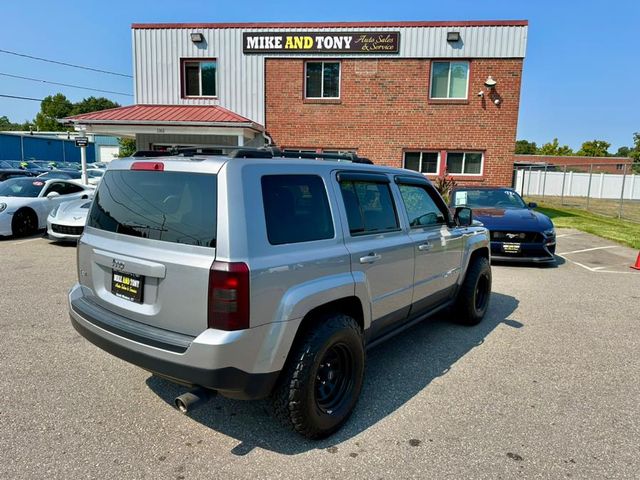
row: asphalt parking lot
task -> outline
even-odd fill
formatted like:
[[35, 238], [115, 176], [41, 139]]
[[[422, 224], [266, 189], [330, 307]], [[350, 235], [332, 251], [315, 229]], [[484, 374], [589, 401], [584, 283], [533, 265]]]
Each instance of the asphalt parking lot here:
[[0, 240], [0, 387], [4, 397], [0, 407], [0, 478], [167, 478], [171, 479], [214, 478], [636, 478], [640, 469], [640, 322], [640, 273], [629, 268], [638, 253], [581, 232], [558, 231], [558, 268], [494, 265], [494, 292], [488, 316], [479, 327], [467, 328], [451, 324], [442, 317], [415, 327], [369, 353], [365, 387], [355, 413], [345, 427], [330, 439], [315, 443], [281, 429], [266, 412], [265, 404], [216, 398], [186, 417], [172, 407], [173, 398], [183, 390], [105, 353], [81, 338], [72, 328], [67, 315], [66, 292], [75, 280], [75, 249], [40, 238]]

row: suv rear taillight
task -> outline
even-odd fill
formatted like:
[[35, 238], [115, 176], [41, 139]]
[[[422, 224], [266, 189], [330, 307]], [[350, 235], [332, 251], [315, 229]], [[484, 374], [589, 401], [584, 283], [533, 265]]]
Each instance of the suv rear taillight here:
[[245, 329], [249, 328], [249, 268], [244, 262], [226, 262], [214, 261], [210, 270], [209, 281], [208, 327], [227, 331]]

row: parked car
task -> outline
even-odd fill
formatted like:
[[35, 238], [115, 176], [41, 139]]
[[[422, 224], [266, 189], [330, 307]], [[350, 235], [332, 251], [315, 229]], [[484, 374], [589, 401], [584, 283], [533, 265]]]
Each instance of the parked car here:
[[107, 168], [108, 164], [109, 163], [103, 162], [95, 162], [87, 164], [88, 169], [89, 168], [96, 169], [100, 169], [104, 170]]
[[[102, 349], [158, 375], [180, 383], [212, 390], [233, 398], [253, 399], [271, 396], [274, 415], [290, 428], [312, 439], [326, 436], [337, 430], [350, 415], [359, 397], [365, 369], [365, 350], [438, 311], [452, 306], [455, 320], [471, 326], [480, 322], [487, 311], [491, 289], [488, 233], [484, 227], [472, 227], [471, 209], [459, 207], [453, 215], [430, 182], [418, 173], [357, 163], [280, 158], [261, 150], [238, 151], [230, 157], [123, 159], [111, 163], [97, 190], [78, 247], [78, 282], [69, 293], [70, 320], [79, 333]], [[176, 405], [185, 413], [202, 393], [202, 388], [176, 398]]]
[[97, 185], [100, 181], [102, 178], [104, 174], [104, 170], [93, 168], [91, 169], [87, 169], [87, 180], [90, 185]]
[[27, 170], [34, 173], [38, 174], [43, 173], [49, 170], [48, 168], [44, 168], [40, 165], [32, 161], [16, 160], [5, 160], [4, 163], [9, 166], [5, 168], [10, 168], [23, 170]]
[[9, 168], [3, 168], [0, 164], [0, 183], [11, 178], [22, 177], [28, 177], [35, 176], [36, 173], [26, 170], [17, 169]]
[[47, 234], [49, 238], [56, 240], [76, 241], [83, 232], [91, 202], [92, 194], [85, 194], [79, 199], [64, 202], [53, 208], [49, 214], [47, 220]]
[[80, 163], [76, 162], [60, 162], [56, 165], [58, 169], [65, 170], [80, 171], [82, 167]]
[[0, 183], [0, 236], [14, 235], [21, 236], [33, 234], [38, 230], [46, 227], [46, 220], [49, 213], [53, 208], [66, 200], [79, 198], [84, 194], [91, 192], [92, 187], [84, 186], [72, 181], [55, 179], [42, 179], [38, 177], [23, 177], [10, 179]]
[[527, 204], [517, 192], [510, 188], [480, 187], [458, 187], [451, 193], [451, 207], [455, 208], [463, 206], [472, 208], [474, 218], [482, 223], [490, 231], [492, 259], [501, 261], [546, 263], [551, 264], [555, 263], [556, 234], [553, 223], [550, 218], [543, 214], [534, 210], [538, 205], [533, 202]]
[[81, 172], [77, 171], [65, 170], [52, 170], [45, 173], [40, 174], [37, 178], [48, 179], [72, 179], [77, 180], [81, 179]]

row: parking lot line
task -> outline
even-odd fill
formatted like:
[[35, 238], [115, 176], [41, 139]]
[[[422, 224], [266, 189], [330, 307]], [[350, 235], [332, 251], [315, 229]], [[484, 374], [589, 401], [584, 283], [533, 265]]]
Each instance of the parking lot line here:
[[577, 233], [572, 233], [562, 234], [556, 235], [556, 238], [562, 238], [572, 236], [584, 235], [584, 233], [582, 232], [575, 232]]
[[17, 242], [13, 242], [13, 245], [17, 245], [26, 243], [42, 239], [42, 237], [35, 237], [37, 238], [32, 238], [25, 240]]
[[567, 252], [558, 253], [557, 255], [561, 256], [566, 255], [572, 254], [581, 253], [598, 250], [616, 248], [620, 248], [620, 246], [616, 245], [611, 245], [607, 246], [595, 247], [591, 248], [578, 250]]

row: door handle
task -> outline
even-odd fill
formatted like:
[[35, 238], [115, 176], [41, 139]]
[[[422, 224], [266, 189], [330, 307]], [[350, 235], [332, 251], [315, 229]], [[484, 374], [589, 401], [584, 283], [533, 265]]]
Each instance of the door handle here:
[[427, 242], [419, 245], [418, 246], [418, 250], [421, 251], [428, 251], [432, 249], [433, 245], [430, 243]]
[[381, 259], [383, 257], [382, 256], [373, 252], [372, 252], [367, 255], [359, 258], [360, 263], [373, 263]]

